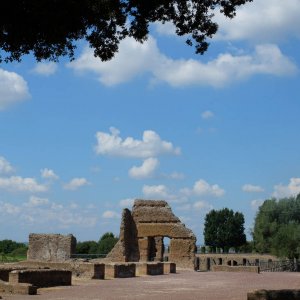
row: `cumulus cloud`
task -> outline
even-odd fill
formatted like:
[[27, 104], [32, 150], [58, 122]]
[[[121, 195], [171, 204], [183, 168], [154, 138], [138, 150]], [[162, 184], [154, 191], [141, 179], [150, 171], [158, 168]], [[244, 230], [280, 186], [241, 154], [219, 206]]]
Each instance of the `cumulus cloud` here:
[[209, 183], [202, 179], [200, 179], [196, 182], [195, 183], [192, 192], [197, 195], [206, 196], [204, 195], [209, 196], [220, 197], [224, 195], [225, 194], [225, 190], [220, 187], [220, 186], [216, 184], [210, 185]]
[[124, 199], [120, 200], [119, 204], [120, 206], [125, 208], [126, 207], [132, 207], [134, 203], [134, 199], [132, 198], [126, 198], [128, 199]]
[[106, 219], [110, 219], [119, 218], [120, 216], [121, 215], [117, 213], [117, 212], [109, 210], [105, 211], [102, 215], [102, 217]]
[[165, 185], [151, 185], [153, 186], [148, 185], [144, 185], [142, 190], [145, 197], [157, 199], [165, 199], [169, 198], [169, 194], [170, 196], [168, 189]]
[[260, 42], [263, 41], [274, 42], [289, 38], [290, 37], [300, 37], [299, 29], [300, 25], [300, 21], [299, 17], [300, 13], [300, 9], [299, 0], [257, 0], [238, 8], [236, 17], [232, 19], [228, 19], [219, 13], [216, 13], [215, 20], [219, 25], [219, 30], [215, 38], [225, 40], [252, 40]]
[[133, 166], [128, 172], [130, 177], [136, 179], [143, 179], [147, 178], [152, 177], [159, 165], [159, 163], [158, 159], [150, 157], [143, 161], [142, 165], [138, 167], [137, 166]]
[[287, 185], [279, 184], [274, 186], [274, 188], [273, 197], [280, 198], [281, 198], [299, 195], [300, 191], [300, 178], [291, 178], [289, 184]]
[[48, 190], [48, 187], [45, 185], [37, 183], [37, 181], [33, 178], [25, 178], [18, 176], [13, 176], [6, 178], [1, 178], [0, 176], [0, 189], [4, 189], [11, 192], [44, 192]]
[[242, 190], [245, 192], [264, 192], [264, 189], [261, 187], [257, 185], [248, 184], [244, 184], [246, 185], [243, 185]]
[[252, 209], [255, 210], [257, 210], [264, 202], [264, 200], [258, 199], [254, 199], [256, 200], [252, 200], [250, 204]]
[[25, 100], [26, 99], [30, 97], [29, 89], [28, 88], [27, 83], [23, 78], [23, 77], [14, 72], [10, 72], [2, 69], [0, 67], [0, 111], [5, 109], [10, 106], [14, 104]]
[[39, 75], [48, 76], [52, 75], [56, 73], [57, 69], [58, 68], [56, 63], [52, 62], [39, 62], [41, 63], [37, 63], [35, 67], [32, 71], [34, 73]]
[[194, 203], [193, 206], [194, 209], [199, 210], [209, 211], [209, 210], [213, 209], [213, 206], [207, 202], [205, 201], [198, 201]]
[[157, 46], [155, 39], [150, 36], [148, 40], [142, 44], [137, 42], [133, 39], [126, 39], [121, 42], [119, 51], [111, 61], [105, 62], [95, 58], [91, 49], [86, 48], [79, 58], [70, 64], [73, 69], [82, 72], [92, 72], [99, 76], [99, 80], [103, 85], [111, 86], [131, 80], [138, 75], [147, 73], [150, 74], [151, 82], [164, 82], [174, 87], [178, 87], [194, 85], [206, 85], [216, 87], [222, 87], [233, 82], [246, 79], [257, 74], [266, 74], [278, 76], [284, 76], [293, 74], [297, 71], [297, 67], [286, 57], [281, 52], [277, 45], [269, 44], [264, 44], [258, 45], [253, 53], [247, 54], [233, 55], [229, 53], [222, 53], [216, 58], [205, 63], [194, 59], [172, 59], [161, 53]]
[[202, 119], [206, 120], [214, 117], [214, 113], [212, 111], [208, 110], [207, 110], [201, 113], [201, 115]]
[[81, 187], [84, 186], [88, 185], [90, 183], [86, 180], [88, 179], [82, 178], [73, 178], [70, 182], [64, 185], [64, 189], [69, 190], [76, 190]]
[[21, 207], [19, 207], [13, 204], [5, 202], [1, 202], [0, 200], [0, 213], [11, 215], [16, 215], [20, 213], [21, 211]]
[[3, 174], [5, 175], [14, 172], [14, 168], [11, 165], [4, 157], [0, 156], [0, 175]]
[[24, 204], [25, 206], [30, 207], [34, 207], [41, 206], [49, 204], [49, 200], [46, 198], [42, 198], [35, 196], [31, 196], [28, 202]]
[[180, 154], [180, 149], [174, 147], [172, 143], [162, 140], [159, 135], [155, 132], [151, 130], [147, 130], [143, 132], [142, 140], [137, 140], [131, 137], [128, 137], [123, 140], [120, 136], [120, 131], [112, 126], [110, 129], [110, 133], [102, 132], [97, 132], [96, 136], [97, 140], [97, 144], [95, 148], [96, 153], [100, 155], [107, 155], [124, 157], [141, 158], [147, 158], [157, 156], [161, 154], [173, 154], [177, 155]]
[[50, 169], [46, 168], [42, 169], [41, 170], [41, 174], [42, 178], [48, 179], [52, 179], [55, 180], [59, 178], [58, 175], [56, 175], [54, 171]]

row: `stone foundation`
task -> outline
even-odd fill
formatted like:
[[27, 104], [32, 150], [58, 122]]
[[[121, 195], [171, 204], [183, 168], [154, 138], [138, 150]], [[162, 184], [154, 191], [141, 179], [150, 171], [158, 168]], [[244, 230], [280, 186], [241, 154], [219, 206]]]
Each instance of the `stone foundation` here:
[[151, 263], [147, 262], [149, 263], [137, 263], [136, 266], [136, 272], [137, 276], [154, 275], [163, 275], [164, 273], [164, 267], [163, 263]]
[[215, 272], [221, 271], [224, 272], [245, 272], [260, 273], [260, 268], [257, 266], [236, 266], [218, 265], [213, 265], [211, 270]]
[[105, 264], [105, 279], [122, 278], [136, 277], [136, 265], [133, 263], [125, 263], [120, 264], [116, 263], [113, 263], [109, 264]]
[[164, 262], [163, 265], [163, 273], [165, 274], [176, 273], [176, 264], [171, 262]]
[[6, 282], [0, 280], [0, 292], [8, 294], [12, 294], [31, 295], [36, 295], [37, 293], [37, 287], [33, 286], [30, 284], [22, 283], [14, 284]]
[[72, 275], [71, 271], [61, 270], [45, 269], [40, 270], [16, 270], [9, 273], [9, 283], [12, 284], [26, 283], [31, 284], [39, 288], [40, 287], [66, 286], [71, 285], [72, 279]]
[[258, 291], [251, 292], [247, 294], [247, 300], [300, 300], [300, 290], [256, 290]]

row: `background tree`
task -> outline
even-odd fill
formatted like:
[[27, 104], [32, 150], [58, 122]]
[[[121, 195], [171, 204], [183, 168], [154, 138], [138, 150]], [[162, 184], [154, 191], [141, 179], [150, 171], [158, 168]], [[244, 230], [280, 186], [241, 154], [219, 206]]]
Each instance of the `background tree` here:
[[296, 197], [284, 198], [279, 200], [273, 199], [266, 200], [260, 207], [255, 219], [255, 223], [253, 233], [253, 239], [256, 250], [261, 253], [271, 253], [281, 257], [296, 258], [300, 258], [300, 194]]
[[1, 241], [0, 242], [0, 253], [3, 254], [23, 255], [27, 255], [26, 254], [28, 248], [24, 243], [20, 243], [10, 240], [6, 239]]
[[238, 247], [244, 245], [246, 242], [246, 237], [244, 231], [244, 215], [239, 212], [235, 212], [226, 208], [219, 210], [213, 210], [208, 213], [205, 218], [204, 230], [204, 234], [205, 244], [212, 247], [216, 247], [224, 249], [227, 249], [231, 247]]
[[114, 236], [114, 234], [110, 232], [107, 232], [101, 237], [98, 243], [99, 244], [98, 249], [99, 253], [104, 254], [108, 254], [112, 249], [114, 247], [118, 240], [118, 238]]
[[180, 36], [187, 35], [187, 45], [195, 45], [196, 53], [202, 54], [207, 50], [208, 44], [206, 40], [216, 33], [218, 26], [212, 19], [214, 10], [219, 10], [226, 16], [230, 18], [235, 17], [235, 8], [253, 0], [153, 0], [149, 1], [141, 0], [55, 0], [29, 0], [25, 1], [13, 0], [5, 0], [1, 2], [0, 19], [0, 48], [7, 53], [2, 53], [5, 61], [20, 60], [21, 56], [32, 52], [38, 61], [43, 59], [56, 60], [61, 56], [67, 55], [72, 60], [77, 40], [85, 39], [94, 50], [94, 55], [104, 60], [111, 59], [117, 51], [120, 41], [126, 37], [131, 37], [140, 42], [146, 41], [149, 31], [149, 24], [157, 21], [174, 23], [176, 30], [176, 34]]
[[81, 254], [95, 254], [99, 253], [98, 250], [98, 246], [99, 246], [97, 242], [95, 241], [86, 241], [82, 242], [78, 242], [76, 246], [76, 253]]

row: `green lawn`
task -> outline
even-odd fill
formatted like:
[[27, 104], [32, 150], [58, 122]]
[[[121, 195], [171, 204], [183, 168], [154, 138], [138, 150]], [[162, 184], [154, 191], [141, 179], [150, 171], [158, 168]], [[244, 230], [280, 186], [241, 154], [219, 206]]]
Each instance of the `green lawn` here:
[[7, 262], [16, 262], [26, 260], [27, 258], [26, 256], [16, 255], [4, 254], [0, 254], [0, 262], [4, 263]]

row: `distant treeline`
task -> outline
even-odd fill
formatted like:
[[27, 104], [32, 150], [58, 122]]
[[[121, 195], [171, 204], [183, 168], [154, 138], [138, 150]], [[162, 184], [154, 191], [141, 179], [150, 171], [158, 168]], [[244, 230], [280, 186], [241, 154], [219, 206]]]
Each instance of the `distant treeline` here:
[[26, 244], [24, 243], [20, 243], [10, 240], [6, 239], [0, 241], [0, 254], [16, 256], [25, 256], [27, 252], [28, 248]]

